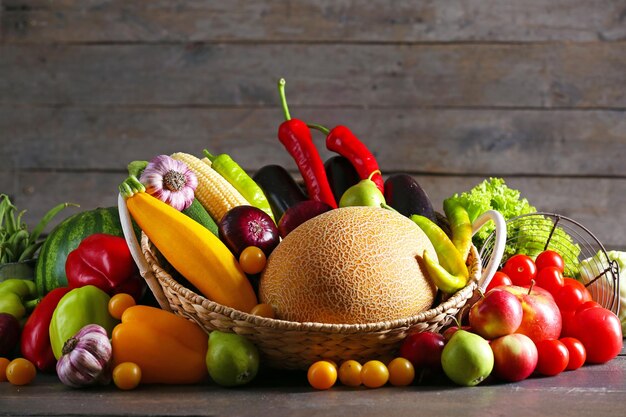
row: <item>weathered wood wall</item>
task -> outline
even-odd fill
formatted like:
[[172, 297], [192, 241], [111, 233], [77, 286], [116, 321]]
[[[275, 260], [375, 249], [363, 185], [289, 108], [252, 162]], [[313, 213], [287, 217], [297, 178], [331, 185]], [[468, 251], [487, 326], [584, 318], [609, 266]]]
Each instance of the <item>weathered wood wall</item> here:
[[445, 0], [441, 1], [327, 0], [202, 1], [0, 0], [0, 192], [10, 193], [31, 222], [59, 201], [73, 201], [85, 208], [115, 204], [117, 184], [124, 178], [126, 162], [180, 150], [197, 153], [203, 148], [229, 153], [251, 172], [268, 163], [280, 163], [296, 173], [296, 168], [275, 137], [281, 118], [275, 81], [285, 76], [292, 115], [327, 125], [346, 124], [374, 151], [385, 173], [404, 171], [416, 176], [437, 206], [446, 196], [469, 188], [488, 176], [502, 176], [541, 210], [558, 212], [584, 223], [609, 247], [626, 247], [626, 174], [626, 0]]

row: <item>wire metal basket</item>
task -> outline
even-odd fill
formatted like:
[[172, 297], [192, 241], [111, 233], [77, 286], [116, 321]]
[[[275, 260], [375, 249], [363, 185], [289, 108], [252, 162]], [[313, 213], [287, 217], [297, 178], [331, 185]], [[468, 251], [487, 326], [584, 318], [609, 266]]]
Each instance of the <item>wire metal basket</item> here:
[[[565, 268], [564, 275], [579, 280], [588, 288], [594, 300], [606, 308], [618, 315], [620, 306], [619, 295], [619, 267], [617, 262], [610, 260], [603, 245], [588, 229], [578, 222], [558, 214], [542, 212], [537, 212], [523, 215], [510, 219], [506, 222], [507, 232], [506, 248], [501, 261], [501, 267], [513, 254], [522, 253], [530, 256], [534, 259], [538, 254], [547, 249], [555, 250], [561, 254], [565, 262]], [[495, 237], [493, 232], [487, 239], [480, 250], [480, 259], [489, 259], [494, 247]], [[481, 287], [485, 289], [489, 282], [483, 282]]]

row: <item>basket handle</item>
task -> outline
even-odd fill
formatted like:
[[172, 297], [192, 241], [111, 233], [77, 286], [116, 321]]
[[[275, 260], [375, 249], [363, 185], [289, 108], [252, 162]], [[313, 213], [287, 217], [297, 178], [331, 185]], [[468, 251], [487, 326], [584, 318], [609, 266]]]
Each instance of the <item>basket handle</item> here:
[[472, 223], [472, 235], [476, 234], [479, 229], [490, 220], [494, 222], [495, 226], [495, 240], [493, 249], [488, 264], [483, 270], [478, 286], [481, 290], [485, 290], [498, 268], [504, 254], [506, 242], [507, 234], [506, 222], [503, 216], [497, 210], [489, 210], [481, 215]]
[[131, 254], [138, 268], [141, 275], [145, 280], [150, 290], [155, 297], [161, 309], [168, 311], [172, 311], [160, 285], [154, 275], [150, 266], [144, 256], [135, 234], [131, 219], [124, 197], [118, 193], [118, 210], [123, 233]]

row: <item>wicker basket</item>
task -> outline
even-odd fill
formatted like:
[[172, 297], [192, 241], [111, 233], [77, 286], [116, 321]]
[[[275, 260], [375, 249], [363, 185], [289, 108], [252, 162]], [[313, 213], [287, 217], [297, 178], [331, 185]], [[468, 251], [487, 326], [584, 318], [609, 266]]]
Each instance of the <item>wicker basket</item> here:
[[[446, 325], [471, 299], [482, 281], [490, 279], [495, 271], [490, 265], [483, 271], [480, 257], [476, 248], [472, 245], [468, 261], [470, 279], [468, 285], [447, 299], [430, 309], [415, 316], [397, 320], [364, 324], [344, 324], [304, 323], [265, 318], [245, 313], [209, 300], [178, 283], [160, 262], [158, 254], [146, 235], [142, 234], [141, 247], [139, 251], [124, 202], [120, 199], [120, 215], [126, 238], [142, 275], [162, 308], [196, 322], [208, 332], [216, 330], [240, 334], [250, 339], [258, 348], [263, 358], [263, 363], [270, 367], [284, 369], [305, 369], [313, 362], [320, 359], [332, 359], [338, 363], [349, 358], [361, 361], [377, 358], [382, 359], [391, 357], [408, 334], [430, 330], [437, 331]], [[495, 251], [488, 264], [497, 266], [501, 252]], [[498, 225], [501, 216], [493, 219]]]

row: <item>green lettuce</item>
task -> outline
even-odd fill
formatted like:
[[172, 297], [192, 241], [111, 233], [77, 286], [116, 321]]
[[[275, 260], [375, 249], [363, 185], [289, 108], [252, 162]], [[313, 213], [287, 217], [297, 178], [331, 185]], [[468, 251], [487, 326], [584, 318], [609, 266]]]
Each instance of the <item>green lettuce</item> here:
[[[580, 248], [564, 230], [559, 227], [554, 228], [553, 220], [548, 217], [536, 215], [521, 218], [507, 224], [507, 245], [505, 250], [504, 259], [508, 259], [512, 254], [520, 253], [535, 257], [544, 250], [549, 239], [548, 248], [558, 251], [564, 257], [566, 268], [565, 272], [568, 276], [575, 277], [579, 276], [579, 260]], [[507, 221], [522, 215], [536, 213], [536, 208], [530, 204], [528, 200], [522, 197], [520, 191], [508, 187], [503, 178], [492, 178], [485, 180], [468, 191], [460, 194], [455, 194], [447, 199], [462, 205], [468, 212], [470, 221], [474, 222], [480, 215], [489, 210], [497, 210]], [[480, 251], [485, 244], [493, 245], [493, 239], [487, 241], [495, 228], [492, 222], [488, 222], [473, 236], [473, 243]]]

